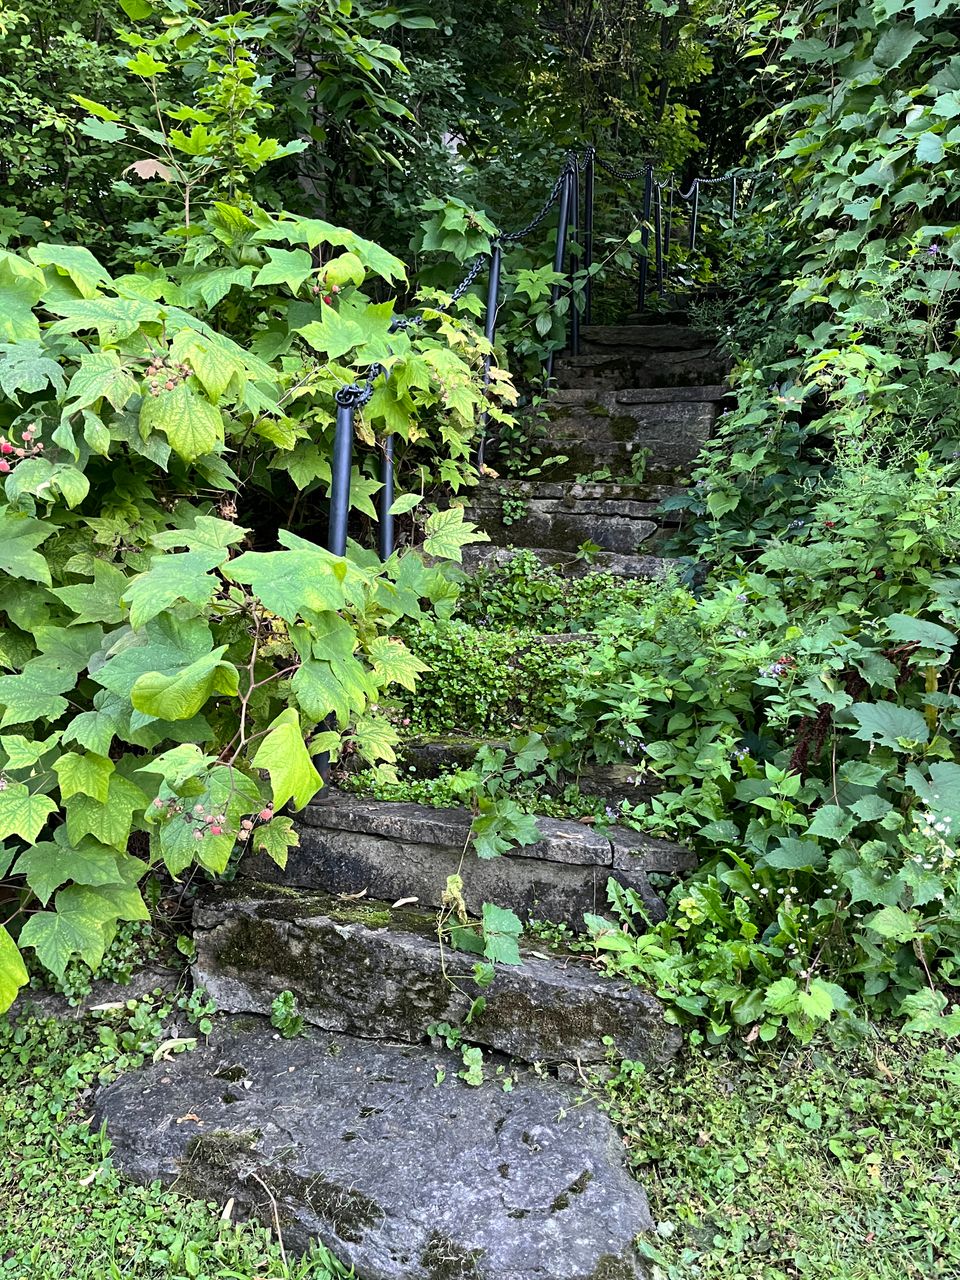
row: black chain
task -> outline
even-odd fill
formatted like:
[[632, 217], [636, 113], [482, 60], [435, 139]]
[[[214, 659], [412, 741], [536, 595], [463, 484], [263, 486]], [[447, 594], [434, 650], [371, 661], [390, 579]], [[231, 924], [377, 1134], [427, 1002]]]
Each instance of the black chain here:
[[512, 232], [502, 233], [499, 238], [500, 243], [518, 241], [524, 238], [539, 226], [546, 218], [559, 197], [568, 174], [576, 171], [578, 164], [577, 156], [571, 152], [567, 156], [548, 198], [542, 207], [529, 223], [523, 227]]
[[641, 170], [623, 170], [602, 159], [598, 154], [594, 153], [594, 160], [596, 164], [614, 177], [625, 182], [635, 181], [646, 177], [647, 173], [653, 170], [653, 161], [648, 161]]

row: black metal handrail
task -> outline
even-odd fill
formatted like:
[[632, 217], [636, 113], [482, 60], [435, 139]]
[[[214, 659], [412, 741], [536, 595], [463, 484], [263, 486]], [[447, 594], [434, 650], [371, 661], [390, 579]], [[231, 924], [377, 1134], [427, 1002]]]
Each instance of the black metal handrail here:
[[[754, 172], [739, 169], [715, 178], [694, 177], [686, 193], [678, 189], [672, 176], [657, 178], [654, 160], [647, 160], [641, 169], [625, 171], [603, 159], [591, 144], [582, 154], [569, 151], [544, 205], [524, 227], [497, 235], [490, 243], [484, 333], [491, 349], [495, 340], [504, 248], [527, 237], [547, 219], [555, 204], [559, 206], [554, 268], [557, 275], [569, 274], [571, 284], [582, 268], [576, 251], [571, 253], [568, 273], [564, 272], [569, 241], [579, 244], [581, 224], [583, 231], [583, 324], [591, 324], [594, 250], [594, 211], [597, 167], [625, 185], [643, 181], [641, 233], [637, 288], [638, 312], [645, 310], [650, 284], [650, 233], [654, 234], [654, 276], [657, 297], [662, 299], [666, 285], [666, 264], [672, 239], [674, 197], [689, 205], [688, 251], [695, 251], [701, 187], [730, 183], [729, 217], [735, 219], [742, 181], [758, 177]], [[327, 549], [341, 557], [346, 551], [350, 501], [350, 485], [356, 412], [370, 401], [378, 378], [390, 376], [380, 363], [374, 363], [364, 383], [353, 383], [340, 388], [335, 395], [337, 409], [332, 463]], [[394, 433], [384, 438], [381, 462], [378, 544], [380, 559], [387, 560], [395, 549], [395, 518], [391, 513], [394, 497]], [[448, 310], [471, 288], [480, 275], [489, 256], [481, 253], [472, 261], [462, 281], [439, 310]], [[574, 295], [570, 312], [569, 347], [572, 357], [580, 354], [581, 306]], [[424, 315], [394, 317], [390, 330], [401, 331], [423, 324]], [[483, 465], [488, 418], [482, 415], [477, 464]], [[543, 367], [548, 384], [553, 377], [555, 350], [550, 350]], [[559, 281], [552, 287], [551, 306], [555, 310], [563, 287]], [[483, 386], [489, 386], [491, 353], [484, 357]], [[666, 217], [664, 213], [664, 191], [667, 195]]]

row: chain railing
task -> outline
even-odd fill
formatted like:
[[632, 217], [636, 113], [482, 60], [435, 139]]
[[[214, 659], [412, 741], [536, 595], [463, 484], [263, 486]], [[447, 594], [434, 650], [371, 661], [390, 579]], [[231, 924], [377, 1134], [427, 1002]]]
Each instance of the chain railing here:
[[[728, 215], [734, 220], [744, 181], [756, 179], [755, 172], [739, 169], [717, 177], [694, 177], [686, 192], [679, 189], [672, 175], [659, 178], [652, 158], [637, 170], [624, 170], [604, 159], [591, 144], [581, 153], [569, 151], [543, 206], [524, 227], [497, 235], [491, 242], [490, 252], [473, 258], [464, 277], [444, 303], [431, 310], [448, 311], [470, 290], [488, 264], [484, 333], [491, 350], [495, 341], [500, 300], [503, 251], [512, 244], [519, 243], [543, 224], [558, 205], [554, 268], [556, 276], [568, 276], [572, 298], [569, 330], [563, 337], [572, 357], [580, 354], [580, 325], [592, 323], [596, 173], [598, 169], [626, 186], [643, 181], [637, 296], [638, 312], [645, 311], [651, 288], [650, 269], [653, 265], [654, 292], [662, 300], [667, 288], [667, 265], [675, 222], [674, 199], [688, 206], [687, 252], [695, 251], [699, 219], [701, 187], [730, 184]], [[371, 365], [365, 381], [340, 387], [335, 396], [337, 406], [329, 510], [327, 549], [341, 557], [346, 551], [350, 502], [350, 486], [356, 413], [372, 399], [378, 379], [390, 375], [380, 362]], [[395, 549], [394, 490], [394, 434], [384, 438], [381, 462], [378, 545], [381, 560], [387, 560]], [[394, 317], [390, 331], [401, 332], [424, 324], [424, 314]], [[482, 420], [477, 462], [482, 468], [488, 421], [485, 413]], [[585, 269], [582, 306], [573, 291], [573, 280]], [[543, 365], [548, 385], [553, 376], [555, 350], [550, 351]], [[555, 312], [564, 286], [559, 280], [552, 286], [551, 307]], [[490, 385], [491, 352], [484, 357], [483, 386]], [[582, 264], [576, 249], [566, 253], [569, 245], [583, 247]]]

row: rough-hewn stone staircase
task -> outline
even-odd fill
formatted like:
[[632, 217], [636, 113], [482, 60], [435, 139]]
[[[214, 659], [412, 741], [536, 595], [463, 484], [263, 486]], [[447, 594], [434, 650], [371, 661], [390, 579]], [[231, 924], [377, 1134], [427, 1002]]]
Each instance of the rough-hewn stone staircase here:
[[[581, 355], [557, 361], [558, 388], [546, 400], [548, 452], [566, 459], [549, 467], [534, 480], [487, 478], [476, 492], [471, 513], [492, 541], [467, 550], [467, 564], [504, 564], [517, 548], [533, 549], [543, 562], [561, 566], [574, 575], [598, 569], [626, 577], [657, 577], [672, 563], [662, 557], [661, 544], [674, 525], [659, 509], [664, 500], [683, 489], [694, 459], [710, 434], [724, 393], [725, 368], [709, 339], [685, 325], [589, 326], [582, 331]], [[504, 523], [505, 499], [526, 509], [521, 519]], [[576, 554], [587, 542], [601, 549], [585, 557]]]
[[[487, 862], [471, 858], [468, 811], [359, 800], [330, 791], [299, 816], [300, 843], [282, 873], [265, 858], [247, 857], [233, 886], [204, 891], [195, 910], [196, 976], [227, 1014], [206, 1047], [108, 1087], [97, 1102], [122, 1168], [140, 1179], [162, 1178], [260, 1217], [297, 1247], [318, 1236], [364, 1280], [632, 1280], [648, 1274], [633, 1239], [653, 1226], [641, 1188], [627, 1176], [616, 1133], [569, 1075], [602, 1063], [609, 1049], [652, 1065], [670, 1060], [680, 1042], [655, 998], [634, 985], [602, 976], [583, 954], [551, 951], [534, 936], [523, 943], [523, 966], [498, 966], [491, 986], [477, 985], [474, 955], [442, 953], [435, 923], [450, 877], [462, 871], [466, 904], [476, 914], [486, 901], [578, 929], [585, 912], [603, 912], [609, 877], [638, 893], [654, 919], [664, 911], [650, 874], [679, 877], [691, 864], [681, 847], [630, 832], [603, 835], [580, 823], [540, 819], [541, 842]], [[492, 539], [471, 562], [502, 563], [518, 544], [575, 573], [605, 569], [629, 578], [662, 574], [658, 504], [680, 484], [714, 420], [724, 372], [707, 339], [680, 324], [585, 329], [582, 354], [557, 363], [560, 389], [548, 404], [550, 446], [568, 458], [536, 481], [486, 481], [475, 497], [475, 517]], [[309, 1029], [305, 1038], [282, 1041], [264, 1019], [280, 992], [293, 992]], [[485, 1049], [484, 1084], [468, 1085], [460, 1058], [440, 1041], [459, 1037]], [[502, 520], [504, 495], [525, 500], [526, 519], [508, 526]], [[612, 477], [634, 474], [643, 449], [643, 480], [580, 479], [605, 468]], [[602, 548], [585, 560], [576, 553], [588, 541]]]

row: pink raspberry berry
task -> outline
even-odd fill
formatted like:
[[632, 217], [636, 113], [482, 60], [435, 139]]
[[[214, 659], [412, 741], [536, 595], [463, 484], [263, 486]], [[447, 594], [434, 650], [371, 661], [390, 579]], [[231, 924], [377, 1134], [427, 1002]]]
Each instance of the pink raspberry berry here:
[[11, 468], [9, 463], [4, 460], [0, 459], [0, 474], [5, 474], [10, 472]]
[[260, 821], [265, 822], [269, 822], [274, 816], [272, 808], [265, 808], [259, 812], [257, 816]]
[[13, 453], [13, 445], [8, 442], [5, 440], [0, 443], [0, 454], [8, 455]]
[[217, 824], [209, 826], [210, 834], [216, 836], [223, 834], [223, 827]]

